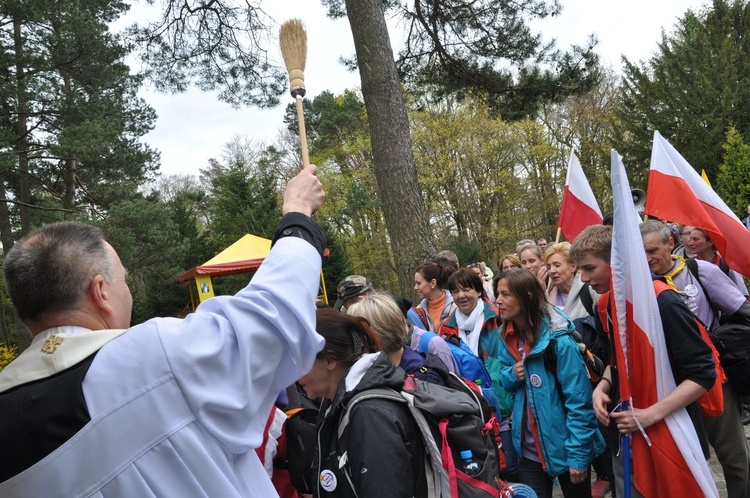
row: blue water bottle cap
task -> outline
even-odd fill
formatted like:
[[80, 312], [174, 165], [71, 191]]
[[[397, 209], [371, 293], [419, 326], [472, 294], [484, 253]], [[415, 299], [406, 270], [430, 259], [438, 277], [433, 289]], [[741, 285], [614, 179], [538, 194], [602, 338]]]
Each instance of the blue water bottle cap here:
[[473, 457], [473, 454], [471, 450], [464, 450], [460, 452], [460, 454], [461, 458], [467, 460], [465, 459], [469, 459]]

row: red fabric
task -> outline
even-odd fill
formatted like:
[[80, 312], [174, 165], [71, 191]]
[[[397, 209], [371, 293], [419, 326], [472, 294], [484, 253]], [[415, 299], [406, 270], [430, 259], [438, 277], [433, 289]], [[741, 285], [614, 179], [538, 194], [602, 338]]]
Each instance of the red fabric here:
[[[468, 484], [474, 488], [480, 489], [486, 493], [491, 497], [499, 498], [499, 491], [488, 484], [482, 481], [473, 478], [469, 476], [462, 472], [457, 472], [457, 479]], [[456, 494], [452, 496], [458, 497], [457, 491]]]
[[[636, 488], [646, 497], [675, 496], [689, 497], [702, 496], [703, 492], [683, 458], [666, 423], [663, 420], [645, 430], [653, 444], [650, 448], [640, 432], [632, 432], [632, 462]], [[635, 407], [649, 407], [658, 401], [656, 385], [656, 368], [654, 351], [646, 334], [633, 319], [632, 304], [628, 302], [626, 313], [628, 354], [627, 364], [638, 368], [629, 368], [630, 378], [626, 375], [626, 369], [622, 367], [626, 361], [620, 341], [613, 339], [617, 359], [620, 390], [620, 399], [624, 400], [631, 396]], [[613, 338], [619, 337], [618, 323], [614, 320]], [[615, 301], [611, 299], [612, 316], [616, 316]]]
[[449, 422], [448, 418], [444, 418], [439, 421], [439, 430], [442, 437], [441, 448], [441, 457], [442, 463], [448, 474], [451, 492], [451, 497], [458, 497], [457, 474], [453, 457], [447, 438], [447, 429]]
[[272, 425], [275, 415], [276, 408], [277, 407], [273, 406], [270, 413], [264, 428], [263, 437], [261, 445], [255, 449], [256, 453], [262, 464], [265, 464], [265, 451], [268, 440], [270, 427]]
[[601, 215], [571, 192], [567, 184], [564, 188], [558, 225], [562, 233], [567, 240], [571, 242], [587, 227], [592, 225], [601, 224], [603, 220]]
[[750, 251], [746, 248], [750, 247], [750, 232], [735, 218], [730, 217], [720, 208], [699, 199], [684, 179], [665, 174], [652, 168], [649, 176], [648, 189], [649, 193], [645, 208], [645, 214], [678, 223], [693, 226], [705, 230], [729, 267], [746, 276], [750, 276]]
[[[723, 385], [726, 380], [726, 376], [721, 365], [719, 355], [705, 327], [696, 319], [695, 322], [699, 329], [704, 342], [711, 348], [717, 374], [716, 381], [710, 390], [701, 396], [698, 401], [700, 405], [702, 416], [712, 418], [722, 415], [724, 408]], [[657, 297], [664, 291], [674, 291], [670, 286], [663, 282], [659, 281], [654, 281], [654, 287]]]

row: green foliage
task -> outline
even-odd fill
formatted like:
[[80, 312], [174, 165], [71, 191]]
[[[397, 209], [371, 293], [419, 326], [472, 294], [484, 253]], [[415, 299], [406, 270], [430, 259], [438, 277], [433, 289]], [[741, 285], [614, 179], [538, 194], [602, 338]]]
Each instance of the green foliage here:
[[715, 0], [699, 12], [689, 11], [679, 20], [671, 33], [663, 35], [657, 51], [647, 62], [634, 63], [625, 59], [622, 104], [618, 114], [621, 124], [618, 135], [624, 146], [617, 149], [624, 155], [632, 185], [645, 185], [654, 130], [658, 130], [686, 159], [698, 171], [705, 170], [710, 178], [715, 178], [723, 153], [722, 147], [727, 129], [733, 125], [746, 140], [750, 131], [746, 125], [750, 120], [750, 86], [738, 82], [747, 81], [750, 75], [750, 7], [745, 0]]
[[347, 252], [338, 233], [330, 227], [325, 226], [328, 237], [328, 241], [327, 246], [329, 250], [329, 256], [324, 258], [322, 265], [329, 304], [332, 306], [337, 298], [336, 288], [339, 282], [349, 275], [357, 273], [352, 267], [347, 257]]
[[[327, 226], [332, 258], [342, 258], [337, 269], [328, 269], [330, 263], [324, 261], [325, 274], [329, 297], [335, 297], [335, 286], [344, 277], [353, 273], [365, 275], [373, 281], [376, 287], [389, 290], [395, 288], [397, 280], [394, 268], [390, 242], [385, 226], [376, 179], [373, 171], [371, 150], [364, 103], [355, 91], [347, 91], [340, 95], [324, 92], [311, 101], [305, 101], [308, 119], [307, 127], [312, 161], [320, 166], [319, 176], [327, 193], [326, 201], [317, 216]], [[290, 128], [297, 126], [293, 106], [287, 108], [286, 121]]]
[[439, 248], [443, 248], [452, 240], [477, 241], [483, 261], [495, 261], [499, 255], [512, 251], [517, 240], [526, 237], [550, 236], [555, 231], [565, 165], [543, 127], [535, 121], [506, 122], [491, 115], [481, 104], [467, 102], [433, 110], [412, 112], [412, 136], [420, 181]]
[[130, 49], [109, 31], [108, 24], [128, 10], [124, 2], [100, 2], [89, 0], [31, 0], [6, 3], [0, 10], [0, 41], [5, 49], [0, 56], [0, 68], [5, 76], [0, 87], [0, 135], [5, 145], [0, 173], [0, 196], [20, 201], [8, 211], [0, 209], [0, 225], [5, 248], [9, 249], [13, 242], [9, 229], [22, 234], [39, 224], [67, 217], [76, 217], [81, 210], [97, 216], [106, 210], [112, 202], [134, 194], [138, 185], [153, 173], [158, 155], [138, 140], [153, 127], [155, 112], [136, 95], [142, 79], [130, 74], [125, 61]]
[[123, 264], [128, 270], [128, 282], [133, 298], [132, 323], [137, 324], [155, 316], [178, 316], [189, 299], [185, 285], [177, 283], [176, 276], [194, 264], [194, 255], [189, 252], [195, 249], [195, 240], [191, 239], [192, 233], [181, 233], [180, 227], [173, 219], [174, 213], [169, 206], [152, 197], [132, 200], [125, 200], [112, 206], [107, 217], [101, 224], [111, 245], [117, 250]]
[[[398, 54], [397, 65], [402, 79], [411, 89], [431, 96], [437, 101], [449, 95], [480, 97], [495, 112], [511, 121], [535, 115], [541, 102], [561, 102], [566, 96], [584, 93], [594, 87], [599, 79], [599, 60], [593, 50], [597, 42], [592, 36], [581, 46], [574, 46], [569, 53], [554, 49], [554, 42], [544, 43], [540, 33], [535, 33], [529, 25], [532, 21], [557, 15], [563, 9], [557, 1], [538, 0], [522, 2], [503, 0], [483, 0], [468, 2], [448, 2], [436, 0], [417, 0], [413, 2], [400, 2], [385, 0], [382, 6], [402, 19], [405, 26], [406, 38], [403, 50]], [[343, 0], [323, 0], [331, 17], [343, 17], [346, 13]]]
[[209, 185], [206, 199], [207, 209], [207, 229], [216, 245], [221, 248], [225, 248], [247, 233], [267, 238], [272, 238], [281, 212], [279, 202], [279, 187], [275, 173], [271, 168], [271, 162], [264, 160], [265, 149], [251, 141], [236, 138], [225, 146], [224, 163], [212, 159], [210, 168], [202, 171], [204, 179]]
[[716, 190], [720, 196], [735, 213], [740, 213], [741, 218], [745, 216], [747, 206], [750, 205], [750, 146], [745, 144], [743, 138], [737, 130], [733, 127], [728, 130], [726, 141], [723, 146], [724, 152], [724, 159], [719, 168]]
[[456, 255], [461, 265], [464, 266], [482, 261], [488, 262], [487, 256], [483, 253], [482, 248], [476, 239], [470, 240], [460, 237], [454, 237], [447, 240], [445, 246], [440, 246], [440, 250], [452, 250]]
[[9, 346], [3, 343], [0, 343], [0, 372], [11, 362], [18, 356], [18, 346]]

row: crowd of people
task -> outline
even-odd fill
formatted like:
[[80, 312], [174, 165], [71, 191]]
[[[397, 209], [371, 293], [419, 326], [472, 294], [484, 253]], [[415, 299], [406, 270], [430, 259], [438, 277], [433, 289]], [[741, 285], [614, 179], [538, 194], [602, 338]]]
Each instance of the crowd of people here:
[[[419, 302], [378, 290], [367, 276], [352, 275], [339, 282], [334, 307], [315, 301], [326, 233], [310, 218], [325, 198], [313, 165], [290, 181], [284, 193], [283, 213], [268, 257], [247, 287], [234, 296], [211, 298], [185, 319], [153, 319], [129, 329], [132, 301], [122, 263], [99, 229], [69, 221], [45, 226], [24, 237], [5, 257], [4, 272], [13, 305], [34, 337], [31, 347], [0, 373], [0, 496], [136, 496], [433, 497], [429, 452], [422, 430], [408, 405], [367, 392], [400, 391], [410, 377], [428, 385], [445, 386], [466, 367], [457, 350], [479, 362], [488, 378], [464, 378], [482, 394], [498, 422], [502, 464], [496, 478], [528, 485], [538, 497], [550, 498], [556, 482], [566, 498], [625, 496], [626, 468], [619, 446], [621, 434], [647, 432], [677, 410], [686, 409], [706, 456], [711, 446], [722, 467], [729, 498], [750, 498], [750, 455], [743, 428], [741, 395], [730, 381], [722, 384], [723, 410], [711, 418], [702, 413], [697, 400], [719, 380], [712, 350], [699, 324], [712, 331], [723, 315], [750, 314], [748, 291], [741, 276], [727, 267], [705, 230], [648, 220], [641, 225], [642, 241], [654, 285], [676, 388], [664, 398], [619, 411], [618, 348], [611, 338], [610, 293], [612, 229], [604, 224], [588, 227], [571, 243], [521, 239], [514, 253], [499, 256], [494, 273], [483, 261], [462, 266], [454, 253], [445, 250], [414, 269], [414, 288]], [[606, 365], [595, 380], [583, 359], [582, 345]], [[654, 496], [653, 489], [631, 487], [632, 496]]]

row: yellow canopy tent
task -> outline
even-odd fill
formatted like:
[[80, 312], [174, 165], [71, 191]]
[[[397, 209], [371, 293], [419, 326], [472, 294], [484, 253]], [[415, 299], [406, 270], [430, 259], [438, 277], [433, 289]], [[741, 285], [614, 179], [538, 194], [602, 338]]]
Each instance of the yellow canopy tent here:
[[[194, 280], [197, 290], [199, 303], [214, 296], [211, 278], [254, 271], [258, 269], [269, 252], [271, 247], [271, 240], [249, 234], [246, 234], [230, 246], [203, 264], [185, 272], [178, 276], [178, 282], [182, 283]], [[328, 305], [328, 301], [323, 274], [321, 271], [320, 298]], [[192, 285], [190, 289], [191, 301], [191, 311], [196, 308]]]

